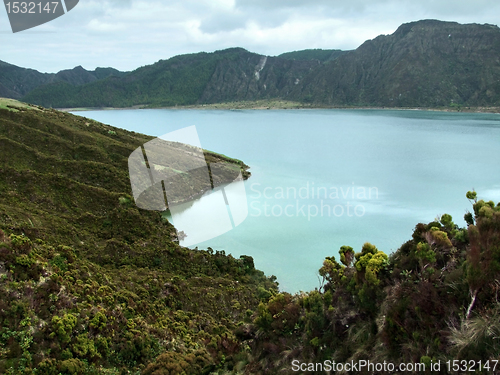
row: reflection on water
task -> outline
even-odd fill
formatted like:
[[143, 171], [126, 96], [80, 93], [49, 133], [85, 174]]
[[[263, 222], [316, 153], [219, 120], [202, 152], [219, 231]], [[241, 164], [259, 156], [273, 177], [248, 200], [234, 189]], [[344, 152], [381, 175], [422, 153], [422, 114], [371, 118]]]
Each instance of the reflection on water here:
[[236, 180], [229, 184], [219, 187], [207, 192], [197, 200], [173, 206], [170, 208], [166, 217], [173, 223], [179, 233], [183, 232], [179, 237], [179, 244], [183, 246], [191, 247], [204, 241], [208, 241], [214, 238], [222, 235], [235, 228], [243, 222], [248, 215], [248, 208], [244, 184], [240, 174]]

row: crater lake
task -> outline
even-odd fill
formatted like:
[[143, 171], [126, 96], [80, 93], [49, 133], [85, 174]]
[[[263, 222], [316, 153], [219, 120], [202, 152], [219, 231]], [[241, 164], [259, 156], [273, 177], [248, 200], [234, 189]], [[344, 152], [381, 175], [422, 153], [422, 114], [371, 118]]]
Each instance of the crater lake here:
[[[241, 160], [250, 166], [251, 177], [244, 182], [248, 207], [248, 216], [241, 224], [221, 236], [190, 246], [224, 251], [234, 256], [251, 255], [257, 268], [277, 277], [281, 290], [292, 292], [305, 291], [320, 287], [321, 281], [318, 271], [325, 257], [334, 255], [339, 260], [338, 250], [343, 245], [352, 246], [357, 253], [365, 242], [373, 243], [378, 249], [390, 254], [411, 238], [414, 227], [419, 222], [428, 223], [445, 213], [451, 214], [456, 224], [466, 226], [462, 216], [473, 207], [465, 196], [468, 190], [477, 190], [479, 199], [500, 201], [500, 114], [442, 112], [414, 110], [340, 110], [334, 109], [288, 110], [127, 109], [78, 112], [73, 113], [120, 128], [156, 136], [195, 125], [203, 148]], [[203, 196], [185, 209], [211, 209]]]

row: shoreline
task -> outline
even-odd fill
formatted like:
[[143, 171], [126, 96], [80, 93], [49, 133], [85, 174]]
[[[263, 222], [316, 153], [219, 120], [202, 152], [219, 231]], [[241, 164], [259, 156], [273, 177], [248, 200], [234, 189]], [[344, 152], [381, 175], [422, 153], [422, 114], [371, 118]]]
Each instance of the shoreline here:
[[60, 111], [67, 112], [77, 112], [94, 111], [117, 110], [144, 109], [154, 109], [203, 110], [276, 110], [299, 109], [325, 109], [348, 110], [402, 110], [431, 111], [461, 113], [483, 113], [500, 114], [500, 107], [463, 107], [459, 108], [447, 107], [391, 107], [369, 106], [333, 106], [305, 104], [297, 102], [275, 100], [263, 101], [218, 103], [212, 104], [203, 104], [179, 106], [158, 106], [158, 107], [143, 105], [139, 105], [128, 107], [96, 107], [58, 108], [54, 108]]

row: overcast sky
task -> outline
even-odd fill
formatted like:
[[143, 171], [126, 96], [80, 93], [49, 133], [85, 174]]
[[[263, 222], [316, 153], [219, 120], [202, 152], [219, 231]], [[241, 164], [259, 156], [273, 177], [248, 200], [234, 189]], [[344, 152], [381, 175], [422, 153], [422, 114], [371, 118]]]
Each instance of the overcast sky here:
[[429, 18], [464, 23], [481, 23], [500, 24], [500, 0], [402, 0], [398, 1], [374, 0], [168, 0], [161, 1], [129, 0], [80, 0], [79, 4], [64, 16], [41, 26], [13, 34], [5, 10], [0, 8], [0, 60], [45, 72], [55, 72], [81, 65], [87, 69], [110, 66], [126, 71], [180, 54], [204, 51], [209, 52], [230, 47], [242, 47], [250, 51], [267, 55], [276, 55], [284, 52], [312, 48], [335, 49], [354, 49], [367, 39], [372, 39], [381, 34], [391, 34], [403, 23]]

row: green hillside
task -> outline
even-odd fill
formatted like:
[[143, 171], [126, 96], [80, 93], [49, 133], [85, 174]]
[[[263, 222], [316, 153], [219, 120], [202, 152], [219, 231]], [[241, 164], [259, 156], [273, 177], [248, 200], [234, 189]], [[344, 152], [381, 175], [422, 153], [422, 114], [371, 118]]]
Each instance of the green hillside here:
[[40, 87], [30, 92], [23, 100], [49, 107], [122, 107], [137, 105], [166, 106], [194, 104], [201, 95], [219, 60], [223, 58], [232, 59], [237, 53], [227, 49], [224, 53], [215, 53], [211, 54], [203, 53], [177, 56], [168, 60], [161, 60], [153, 65], [142, 67], [121, 78], [114, 76], [82, 86], [75, 86], [65, 82], [60, 82]]
[[[233, 257], [221, 249], [191, 250], [178, 245], [175, 228], [157, 212], [139, 210], [132, 200], [126, 160], [132, 151], [153, 137], [118, 129], [81, 117], [0, 98], [0, 374], [92, 375], [97, 374], [187, 375], [210, 374], [318, 374], [330, 371], [334, 364], [358, 363], [355, 374], [402, 373], [398, 366], [411, 364], [410, 374], [498, 373], [500, 345], [500, 204], [480, 199], [475, 191], [466, 192], [472, 208], [464, 217], [467, 227], [458, 227], [447, 213], [430, 223], [419, 223], [397, 251], [389, 255], [369, 242], [355, 250], [347, 244], [319, 263], [320, 289], [294, 295], [278, 291], [276, 280], [255, 269], [251, 256]], [[245, 172], [245, 163], [205, 151], [207, 162], [227, 162], [229, 171], [216, 176], [220, 184], [237, 169]], [[171, 155], [178, 155], [177, 163], [183, 163], [187, 155], [182, 146], [172, 145]], [[374, 365], [386, 363], [388, 371], [359, 366], [369, 361]], [[189, 175], [190, 183], [196, 186], [196, 176]]]
[[240, 48], [232, 48], [211, 53], [201, 53], [182, 55], [147, 66], [142, 67], [121, 77], [115, 75], [83, 85], [74, 85], [65, 81], [61, 81], [37, 87], [24, 96], [23, 101], [54, 108], [97, 107], [128, 107], [136, 105], [153, 107], [193, 105], [203, 103], [216, 103], [232, 101], [249, 101], [279, 97], [283, 91], [290, 91], [311, 69], [317, 65], [317, 61], [292, 60], [275, 57], [267, 57], [252, 53]]
[[[175, 229], [159, 213], [137, 209], [131, 196], [127, 160], [132, 151], [153, 137], [117, 129], [85, 118], [1, 99], [0, 104], [0, 295], [0, 373], [73, 374], [116, 373], [135, 373], [167, 350], [175, 361], [170, 365], [179, 368], [187, 363], [191, 373], [201, 373], [231, 365], [240, 346], [234, 332], [238, 324], [248, 319], [260, 301], [276, 292], [276, 284], [254, 268], [251, 256], [236, 259], [222, 251], [204, 250], [196, 251], [178, 246]], [[246, 170], [245, 164], [207, 151], [207, 162], [225, 162]]]
[[4, 62], [0, 60], [0, 97], [19, 99], [38, 87], [55, 83], [65, 83], [71, 86], [76, 86], [81, 85], [112, 76], [120, 77], [126, 74], [113, 68], [97, 68], [93, 71], [86, 71], [83, 67], [79, 66], [72, 69], [64, 70], [57, 73], [42, 73], [32, 69], [27, 69]]

